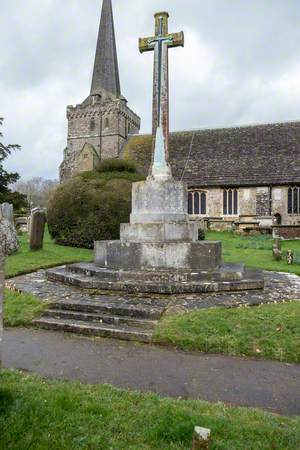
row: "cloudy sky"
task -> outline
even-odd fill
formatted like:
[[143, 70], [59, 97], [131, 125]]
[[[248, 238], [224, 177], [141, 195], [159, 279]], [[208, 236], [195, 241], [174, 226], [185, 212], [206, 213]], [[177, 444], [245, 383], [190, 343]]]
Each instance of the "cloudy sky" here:
[[[170, 14], [170, 31], [185, 31], [185, 49], [172, 49], [170, 57], [171, 99], [171, 129], [175, 130], [285, 121], [300, 120], [300, 0], [113, 0], [122, 91], [129, 101], [129, 106], [142, 117], [142, 133], [151, 130], [152, 55], [138, 53], [137, 38], [153, 34], [153, 12], [167, 10]], [[36, 176], [56, 178], [66, 142], [66, 105], [81, 103], [89, 93], [102, 0], [1, 0], [0, 29], [0, 116], [6, 117], [3, 129], [6, 143], [19, 143], [23, 149], [10, 158], [6, 167], [18, 171], [26, 179]]]

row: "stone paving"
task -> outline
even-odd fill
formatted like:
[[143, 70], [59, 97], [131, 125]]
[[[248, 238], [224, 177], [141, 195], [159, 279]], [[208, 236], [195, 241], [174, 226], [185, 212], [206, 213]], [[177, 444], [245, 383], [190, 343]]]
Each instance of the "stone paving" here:
[[300, 301], [300, 277], [291, 273], [264, 272], [265, 282], [265, 291], [252, 291], [182, 295], [172, 295], [140, 294], [128, 294], [104, 291], [84, 291], [82, 289], [46, 280], [46, 270], [41, 270], [34, 273], [17, 277], [6, 281], [6, 287], [19, 292], [29, 293], [38, 297], [45, 301], [54, 302], [69, 300], [83, 302], [89, 300], [102, 301], [106, 303], [110, 302], [114, 303], [119, 302], [128, 305], [144, 305], [151, 306], [170, 314], [182, 311], [220, 306], [231, 307], [245, 306], [286, 301]]

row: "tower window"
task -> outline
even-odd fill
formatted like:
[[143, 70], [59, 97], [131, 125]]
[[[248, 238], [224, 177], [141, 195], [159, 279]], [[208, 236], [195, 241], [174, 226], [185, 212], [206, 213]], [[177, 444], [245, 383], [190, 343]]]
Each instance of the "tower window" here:
[[94, 131], [95, 129], [96, 123], [95, 125], [95, 120], [93, 117], [90, 121], [90, 131]]
[[105, 128], [109, 128], [109, 120], [106, 116], [105, 121]]
[[300, 213], [300, 187], [294, 186], [295, 187], [290, 187], [288, 190], [288, 214], [293, 215], [299, 215]]
[[238, 213], [238, 190], [236, 189], [224, 189], [223, 194], [223, 215], [237, 215]]
[[189, 191], [188, 198], [188, 214], [191, 215], [206, 215], [207, 209], [207, 193], [203, 191], [195, 190], [191, 191]]

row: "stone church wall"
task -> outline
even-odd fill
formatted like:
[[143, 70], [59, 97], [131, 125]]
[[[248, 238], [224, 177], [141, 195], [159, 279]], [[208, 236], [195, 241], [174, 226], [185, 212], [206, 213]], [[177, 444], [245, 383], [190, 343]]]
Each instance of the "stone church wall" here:
[[[116, 100], [101, 102], [101, 101], [90, 104], [86, 104], [78, 105], [74, 107], [70, 106], [67, 108], [68, 128], [68, 143], [65, 151], [64, 160], [60, 169], [60, 177], [61, 181], [65, 181], [78, 172], [82, 166], [78, 158], [85, 144], [92, 145], [100, 159], [115, 158], [119, 157], [123, 147], [130, 133], [139, 133], [140, 123], [140, 119], [127, 105], [125, 100], [116, 99]], [[93, 160], [84, 165], [88, 167], [93, 166]]]
[[[247, 220], [255, 222], [258, 221], [261, 226], [271, 226], [272, 220], [276, 214], [280, 215], [283, 225], [300, 225], [300, 215], [288, 215], [288, 186], [275, 186], [271, 191], [269, 187], [247, 187], [238, 189], [238, 215], [223, 215], [223, 188], [204, 188], [200, 190], [207, 192], [207, 214], [204, 216], [191, 216], [191, 220], [209, 220], [211, 229], [218, 230], [222, 230], [231, 229], [232, 223]], [[287, 232], [291, 233], [290, 228]], [[272, 194], [272, 202], [270, 197]]]
[[279, 214], [281, 215], [282, 224], [287, 225], [300, 225], [300, 215], [288, 215], [288, 186], [275, 186], [272, 190], [272, 215]]

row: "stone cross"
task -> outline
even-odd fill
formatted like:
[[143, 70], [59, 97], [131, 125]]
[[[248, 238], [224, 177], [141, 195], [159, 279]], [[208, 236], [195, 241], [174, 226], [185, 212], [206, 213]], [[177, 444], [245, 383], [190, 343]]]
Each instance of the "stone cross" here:
[[154, 51], [154, 69], [153, 92], [153, 145], [154, 149], [153, 153], [150, 177], [163, 180], [172, 178], [171, 169], [169, 163], [169, 153], [168, 149], [169, 143], [169, 85], [168, 62], [168, 49], [173, 47], [184, 46], [184, 32], [168, 34], [168, 22], [169, 14], [166, 12], [160, 12], [155, 14], [155, 35], [151, 37], [139, 38], [139, 49], [141, 53], [149, 51]]

